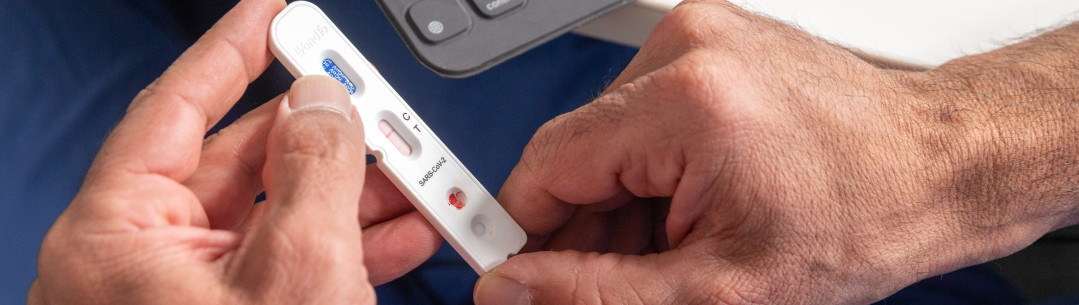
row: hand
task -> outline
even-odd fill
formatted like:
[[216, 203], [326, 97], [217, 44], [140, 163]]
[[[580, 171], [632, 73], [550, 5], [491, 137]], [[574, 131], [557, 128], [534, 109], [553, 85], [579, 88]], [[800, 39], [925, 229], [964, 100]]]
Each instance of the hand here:
[[[342, 85], [328, 77], [300, 78], [285, 98], [278, 98], [249, 113], [207, 140], [202, 137], [243, 93], [245, 86], [263, 71], [272, 60], [266, 42], [270, 21], [286, 4], [278, 0], [248, 0], [240, 3], [133, 101], [123, 121], [114, 129], [94, 162], [78, 195], [56, 222], [43, 241], [37, 278], [27, 296], [30, 304], [143, 304], [152, 303], [207, 304], [259, 303], [374, 304], [373, 286], [396, 278], [429, 258], [441, 245], [441, 238], [396, 189], [377, 169], [366, 167], [362, 127]], [[251, 205], [265, 187], [266, 201]]]
[[[526, 250], [552, 250], [517, 255], [481, 278], [474, 291], [477, 304], [797, 304], [866, 303], [880, 299], [917, 280], [1012, 253], [1051, 229], [1075, 222], [1077, 150], [1075, 104], [1047, 95], [1076, 96], [1074, 81], [1052, 83], [1041, 91], [1037, 81], [1069, 79], [1026, 65], [1013, 65], [1016, 53], [1031, 52], [1031, 44], [959, 61], [928, 72], [886, 70], [789, 26], [744, 11], [724, 1], [684, 1], [664, 18], [628, 67], [599, 99], [540, 127], [501, 191], [499, 200], [531, 236]], [[1047, 98], [1019, 98], [1015, 96], [1041, 93]], [[974, 67], [1000, 68], [989, 74]], [[1023, 82], [1022, 76], [1042, 77]], [[1025, 105], [1012, 100], [1040, 102]]]

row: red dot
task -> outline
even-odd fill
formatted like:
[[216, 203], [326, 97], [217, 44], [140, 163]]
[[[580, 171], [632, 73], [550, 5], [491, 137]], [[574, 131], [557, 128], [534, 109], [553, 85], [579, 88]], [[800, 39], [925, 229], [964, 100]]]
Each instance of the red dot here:
[[449, 203], [452, 207], [453, 206], [459, 210], [463, 208], [465, 205], [465, 199], [464, 194], [463, 194], [459, 191], [452, 193], [449, 196]]

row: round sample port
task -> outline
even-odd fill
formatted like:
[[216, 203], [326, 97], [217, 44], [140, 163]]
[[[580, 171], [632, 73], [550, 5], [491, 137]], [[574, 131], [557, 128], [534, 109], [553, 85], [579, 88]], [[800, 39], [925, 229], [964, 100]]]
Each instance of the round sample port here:
[[482, 236], [486, 234], [486, 225], [481, 222], [473, 222], [471, 227], [472, 229], [473, 234], [477, 236]]
[[490, 218], [482, 214], [480, 214], [473, 217], [470, 223], [471, 230], [474, 236], [482, 238], [486, 236], [492, 236], [494, 232], [493, 231], [493, 227], [490, 221]]

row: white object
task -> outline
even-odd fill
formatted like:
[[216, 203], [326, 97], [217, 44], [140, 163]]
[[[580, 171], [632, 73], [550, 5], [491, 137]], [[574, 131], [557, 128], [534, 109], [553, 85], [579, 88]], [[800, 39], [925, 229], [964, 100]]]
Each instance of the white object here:
[[368, 151], [377, 157], [378, 166], [439, 232], [478, 273], [482, 274], [503, 262], [522, 248], [528, 237], [514, 220], [448, 149], [318, 7], [308, 2], [296, 1], [288, 5], [273, 21], [270, 32], [271, 51], [294, 76], [317, 75], [330, 75], [345, 84], [364, 124], [365, 140]]
[[[1079, 16], [1079, 1], [1057, 0], [823, 0], [814, 1], [794, 0], [731, 0], [731, 2], [753, 12], [787, 22], [829, 41], [855, 50], [867, 56], [924, 67], [933, 67], [958, 57], [989, 51], [1031, 36], [1041, 30], [1065, 25]], [[639, 0], [580, 27], [574, 32], [632, 46], [640, 46], [662, 16], [681, 1], [677, 0]]]

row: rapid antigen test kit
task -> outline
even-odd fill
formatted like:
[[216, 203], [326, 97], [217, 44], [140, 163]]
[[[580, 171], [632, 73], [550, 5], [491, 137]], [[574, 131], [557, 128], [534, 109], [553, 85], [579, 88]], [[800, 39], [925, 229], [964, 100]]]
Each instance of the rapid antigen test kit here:
[[290, 3], [273, 21], [270, 30], [271, 51], [294, 76], [328, 75], [340, 81], [348, 91], [364, 125], [365, 141], [368, 152], [376, 156], [377, 165], [476, 272], [483, 274], [503, 262], [522, 248], [527, 239], [525, 232], [440, 140], [318, 7], [308, 2], [298, 1]]

